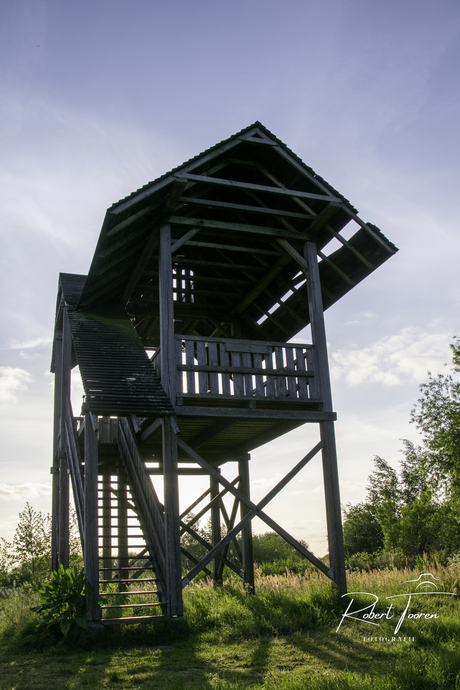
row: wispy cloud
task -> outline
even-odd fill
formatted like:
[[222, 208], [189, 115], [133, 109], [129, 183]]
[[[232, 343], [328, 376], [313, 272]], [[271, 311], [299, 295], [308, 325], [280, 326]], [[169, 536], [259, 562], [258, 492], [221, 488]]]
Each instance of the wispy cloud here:
[[398, 386], [410, 383], [419, 383], [425, 379], [428, 371], [441, 371], [444, 365], [450, 358], [448, 345], [452, 338], [452, 334], [442, 333], [430, 333], [424, 332], [420, 329], [411, 327], [403, 330], [400, 334], [383, 338], [372, 345], [361, 349], [342, 349], [331, 353], [331, 375], [335, 381], [341, 380], [350, 386], [379, 383], [385, 386]]
[[38, 337], [36, 338], [22, 341], [18, 341], [14, 339], [10, 339], [8, 345], [8, 349], [16, 350], [20, 350], [42, 348], [48, 347], [52, 341], [52, 337]]
[[17, 402], [17, 393], [23, 390], [27, 390], [27, 384], [32, 381], [32, 377], [30, 373], [23, 369], [15, 367], [3, 366], [0, 369], [0, 405], [10, 404]]
[[51, 495], [51, 484], [36, 483], [29, 482], [19, 485], [10, 485], [2, 483], [0, 485], [0, 499], [3, 501], [12, 501], [12, 500], [32, 498], [42, 496], [47, 496]]

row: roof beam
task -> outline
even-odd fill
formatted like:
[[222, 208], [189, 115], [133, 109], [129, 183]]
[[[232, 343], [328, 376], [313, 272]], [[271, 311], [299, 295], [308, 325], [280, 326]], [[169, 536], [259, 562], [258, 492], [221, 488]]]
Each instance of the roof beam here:
[[243, 190], [247, 189], [252, 190], [287, 196], [295, 198], [318, 200], [335, 204], [342, 205], [342, 200], [338, 197], [334, 196], [329, 192], [326, 194], [318, 194], [283, 188], [238, 181], [201, 175], [178, 173], [174, 176], [178, 179], [184, 179], [213, 185], [226, 186]]
[[283, 254], [274, 265], [262, 279], [256, 284], [239, 304], [232, 310], [231, 315], [236, 316], [242, 314], [247, 307], [264, 291], [267, 286], [285, 267], [291, 261], [291, 257], [286, 254]]
[[199, 198], [187, 197], [181, 197], [179, 200], [180, 203], [196, 205], [200, 205], [208, 207], [214, 207], [224, 209], [269, 215], [280, 217], [285, 217], [304, 220], [311, 220], [315, 218], [315, 215], [272, 208], [268, 207], [240, 204]]
[[177, 225], [186, 225], [217, 230], [225, 230], [233, 232], [241, 232], [247, 234], [252, 234], [276, 237], [284, 237], [290, 239], [295, 239], [305, 241], [310, 239], [308, 234], [293, 230], [289, 230], [278, 228], [222, 221], [198, 219], [184, 216], [170, 216], [169, 223]]
[[158, 223], [150, 234], [150, 235], [139, 259], [130, 277], [122, 296], [122, 303], [126, 304], [137, 286], [147, 265], [149, 262], [158, 244], [159, 230], [160, 225], [164, 222], [176, 206], [180, 197], [184, 190], [187, 183], [183, 180], [176, 180], [173, 184], [168, 197], [161, 210], [161, 217]]

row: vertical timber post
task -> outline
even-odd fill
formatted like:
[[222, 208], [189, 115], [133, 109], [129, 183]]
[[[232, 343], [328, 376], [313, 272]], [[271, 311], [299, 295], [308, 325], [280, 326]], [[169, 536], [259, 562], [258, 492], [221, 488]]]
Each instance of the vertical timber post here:
[[87, 596], [87, 615], [88, 621], [97, 622], [101, 617], [101, 611], [96, 602], [99, 591], [98, 519], [98, 440], [91, 418], [91, 414], [88, 410], [85, 414], [84, 447], [85, 473], [84, 490], [84, 521], [85, 525], [84, 556], [85, 577], [93, 588], [92, 595]]
[[[179, 496], [178, 458], [176, 434], [178, 430], [175, 418], [165, 417], [163, 421], [162, 437], [163, 443], [164, 499], [165, 521], [165, 541], [168, 599], [167, 608], [169, 616], [183, 616], [181, 573]], [[160, 227], [159, 278], [160, 334], [160, 361], [162, 386], [174, 406], [176, 402], [176, 371], [174, 327], [173, 278], [171, 247], [171, 226], [166, 223]]]
[[69, 568], [69, 478], [68, 465], [65, 447], [66, 425], [66, 416], [70, 413], [71, 369], [72, 342], [69, 322], [66, 311], [64, 311], [63, 318], [62, 345], [60, 388], [61, 393], [60, 408], [60, 430], [59, 451], [58, 455], [59, 459], [59, 537], [58, 541], [59, 565]]
[[111, 475], [104, 474], [102, 477], [102, 538], [102, 565], [104, 569], [104, 579], [112, 579], [112, 521], [111, 498]]
[[[221, 517], [218, 499], [212, 503], [210, 511], [211, 521], [211, 536], [212, 546], [214, 546], [221, 541]], [[213, 561], [213, 587], [222, 586], [223, 574], [223, 564], [219, 554], [217, 554]], [[210, 494], [211, 500], [216, 499], [219, 493], [219, 481], [214, 477], [210, 475]]]
[[[346, 592], [346, 580], [341, 511], [337, 459], [334, 426], [334, 421], [322, 421], [320, 425], [320, 433], [324, 446], [322, 451], [323, 469], [330, 564], [334, 580], [341, 594]], [[304, 248], [304, 255], [308, 264], [307, 281], [308, 297], [312, 339], [315, 350], [316, 375], [319, 379], [319, 388], [325, 411], [332, 411], [332, 400], [327, 353], [327, 346], [319, 269], [318, 264], [316, 242], [307, 241]]]
[[128, 567], [129, 560], [128, 547], [128, 498], [126, 478], [120, 463], [118, 470], [117, 498], [118, 550], [118, 569], [119, 591], [126, 591], [126, 584], [120, 581], [127, 578], [123, 577], [126, 572], [124, 568]]
[[[248, 593], [254, 593], [254, 564], [252, 534], [252, 520], [242, 529], [242, 558], [243, 580], [244, 585]], [[240, 477], [239, 490], [248, 498], [250, 498], [249, 454], [238, 458], [238, 473]], [[241, 519], [243, 519], [250, 510], [243, 502], [240, 502], [240, 507]]]
[[53, 441], [53, 464], [51, 469], [52, 475], [52, 533], [51, 556], [51, 570], [54, 571], [58, 569], [59, 565], [59, 490], [60, 486], [59, 479], [59, 457], [61, 428], [62, 406], [62, 330], [56, 332], [53, 345], [54, 349], [55, 374], [54, 395], [54, 418]]

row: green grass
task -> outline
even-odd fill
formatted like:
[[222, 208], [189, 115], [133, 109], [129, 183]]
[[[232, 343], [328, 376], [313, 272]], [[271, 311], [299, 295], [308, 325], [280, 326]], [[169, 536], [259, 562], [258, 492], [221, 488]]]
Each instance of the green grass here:
[[[456, 597], [420, 597], [411, 604], [410, 612], [430, 612], [440, 617], [429, 620], [405, 620], [398, 636], [415, 637], [415, 642], [370, 642], [362, 639], [375, 631], [359, 621], [346, 620], [336, 634], [344, 604], [324, 577], [307, 571], [306, 576], [257, 576], [255, 596], [247, 596], [239, 584], [231, 581], [217, 591], [203, 581], [187, 588], [184, 599], [186, 622], [137, 626], [113, 626], [100, 635], [75, 641], [57, 640], [35, 635], [32, 626], [34, 616], [28, 608], [36, 603], [36, 594], [29, 588], [0, 592], [0, 690], [70, 689], [89, 688], [125, 688], [144, 690], [244, 690], [380, 690], [460, 688], [460, 603]], [[354, 574], [349, 580], [349, 591], [371, 592], [379, 596], [381, 612], [388, 606], [385, 597], [403, 591], [403, 581], [417, 578], [420, 571], [398, 570]], [[432, 568], [430, 572], [441, 577], [445, 591], [459, 589], [459, 568]], [[394, 636], [394, 620], [382, 622], [378, 637]], [[391, 611], [398, 617], [406, 605], [401, 599]]]

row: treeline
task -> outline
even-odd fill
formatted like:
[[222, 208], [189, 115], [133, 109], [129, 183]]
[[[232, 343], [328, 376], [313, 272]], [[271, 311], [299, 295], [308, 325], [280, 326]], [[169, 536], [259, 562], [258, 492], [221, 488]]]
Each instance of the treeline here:
[[460, 340], [456, 339], [451, 346], [453, 361], [450, 373], [446, 375], [429, 376], [428, 381], [420, 386], [421, 395], [411, 413], [411, 420], [421, 432], [422, 444], [418, 447], [405, 439], [398, 472], [379, 456], [374, 458], [374, 470], [368, 479], [366, 500], [353, 506], [348, 505], [344, 512], [344, 545], [349, 568], [360, 568], [413, 565], [425, 557], [434, 558], [444, 564], [454, 561], [460, 551], [460, 384], [458, 377], [460, 370]]

